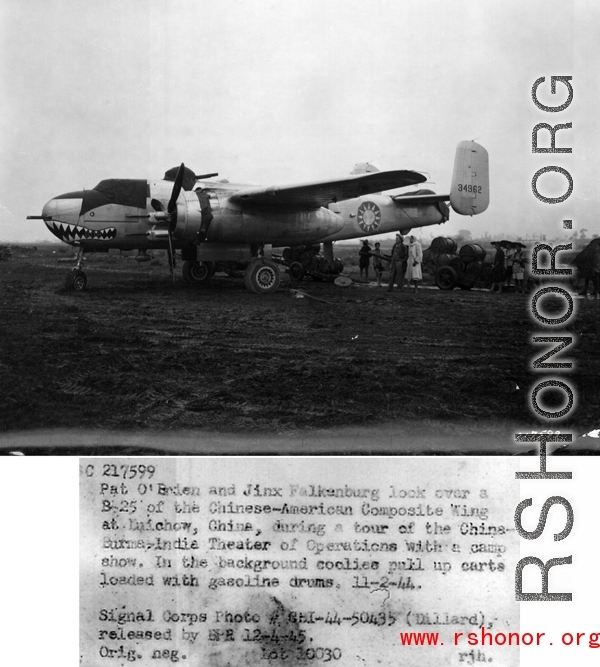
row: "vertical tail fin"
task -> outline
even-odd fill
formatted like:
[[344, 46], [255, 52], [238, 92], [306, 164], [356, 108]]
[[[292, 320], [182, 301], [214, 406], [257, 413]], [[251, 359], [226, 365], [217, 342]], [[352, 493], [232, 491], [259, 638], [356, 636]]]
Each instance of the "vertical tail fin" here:
[[462, 141], [457, 145], [450, 195], [450, 202], [452, 207], [457, 213], [471, 216], [484, 212], [489, 204], [489, 163], [487, 149], [473, 141]]

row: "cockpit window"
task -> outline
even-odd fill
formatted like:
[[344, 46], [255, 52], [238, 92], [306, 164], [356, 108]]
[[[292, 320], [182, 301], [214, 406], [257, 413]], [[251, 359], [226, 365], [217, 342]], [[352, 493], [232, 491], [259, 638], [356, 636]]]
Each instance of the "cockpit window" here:
[[91, 190], [86, 190], [83, 195], [82, 206], [80, 216], [91, 210], [107, 204], [115, 204], [140, 208], [145, 208], [148, 194], [148, 184], [146, 180], [138, 179], [108, 179], [102, 181]]

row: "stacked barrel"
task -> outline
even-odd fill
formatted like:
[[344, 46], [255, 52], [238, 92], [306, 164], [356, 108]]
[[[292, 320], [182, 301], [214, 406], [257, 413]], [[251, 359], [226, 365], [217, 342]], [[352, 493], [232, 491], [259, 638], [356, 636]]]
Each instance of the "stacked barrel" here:
[[442, 266], [449, 265], [452, 260], [456, 257], [457, 245], [456, 241], [454, 239], [446, 237], [438, 237], [433, 239], [430, 248], [431, 253], [435, 258], [435, 266]]
[[485, 261], [486, 251], [481, 245], [472, 243], [464, 245], [457, 251], [457, 245], [454, 239], [443, 237], [438, 237], [433, 240], [429, 250], [436, 270], [436, 283], [440, 289], [452, 289], [457, 286], [463, 289], [469, 289], [475, 286], [488, 286], [493, 280], [493, 264]]
[[[463, 263], [458, 272], [459, 278], [459, 286], [467, 289], [472, 287], [480, 281], [482, 281], [485, 274], [493, 275], [493, 265], [485, 262], [486, 252], [480, 244], [468, 244], [461, 247], [459, 251], [459, 259]], [[491, 266], [491, 273], [489, 269]]]

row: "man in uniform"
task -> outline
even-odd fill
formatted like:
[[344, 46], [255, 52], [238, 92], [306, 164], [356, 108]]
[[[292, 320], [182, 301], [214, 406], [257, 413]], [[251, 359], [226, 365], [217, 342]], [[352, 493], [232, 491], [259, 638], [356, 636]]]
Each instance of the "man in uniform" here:
[[397, 281], [400, 289], [402, 288], [404, 280], [404, 272], [408, 253], [405, 245], [404, 244], [402, 235], [399, 232], [396, 236], [396, 241], [392, 249], [390, 264], [390, 274], [389, 278], [388, 291], [393, 291], [394, 282]]
[[365, 280], [368, 281], [368, 277], [370, 260], [371, 248], [368, 240], [363, 240], [363, 244], [359, 251], [359, 264], [360, 276], [362, 280], [363, 270], [365, 274]]

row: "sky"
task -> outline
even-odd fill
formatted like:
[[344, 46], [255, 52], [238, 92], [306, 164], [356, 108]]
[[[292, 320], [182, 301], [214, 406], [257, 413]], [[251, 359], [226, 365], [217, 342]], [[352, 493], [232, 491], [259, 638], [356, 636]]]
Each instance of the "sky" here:
[[[600, 4], [592, 0], [360, 0], [143, 0], [82, 2], [78, 0], [4, 0], [0, 8], [0, 148], [0, 241], [15, 243], [53, 240], [41, 221], [26, 221], [26, 215], [39, 215], [45, 202], [58, 194], [91, 187], [104, 178], [158, 178], [182, 161], [197, 173], [216, 172], [234, 182], [264, 185], [289, 184], [347, 175], [356, 162], [370, 161], [382, 169], [417, 169], [430, 175], [429, 189], [449, 193], [456, 143], [473, 138], [489, 151], [491, 204], [487, 212], [471, 219], [454, 214], [443, 227], [431, 227], [432, 235], [453, 235], [460, 229], [509, 237], [561, 233], [563, 219], [573, 219], [573, 229], [600, 234], [597, 207], [600, 166], [598, 162], [600, 92], [596, 74], [600, 63]], [[567, 169], [574, 181], [573, 194], [563, 203], [548, 205], [532, 196], [531, 180], [536, 171], [549, 165]], [[540, 123], [572, 123], [572, 129], [558, 131], [556, 146], [573, 148], [572, 154], [531, 154], [532, 127]], [[536, 79], [547, 77], [538, 92], [541, 103], [554, 106], [566, 101], [566, 88], [559, 83], [555, 96], [548, 91], [550, 76], [572, 76], [573, 100], [568, 109], [554, 114], [536, 108], [530, 93]], [[537, 182], [542, 194], [558, 197], [566, 188], [564, 176], [548, 173]]]

